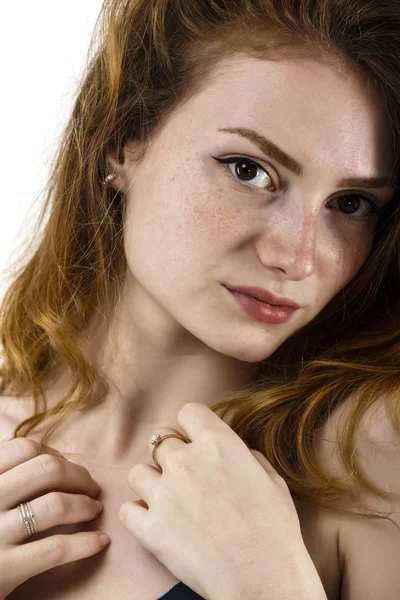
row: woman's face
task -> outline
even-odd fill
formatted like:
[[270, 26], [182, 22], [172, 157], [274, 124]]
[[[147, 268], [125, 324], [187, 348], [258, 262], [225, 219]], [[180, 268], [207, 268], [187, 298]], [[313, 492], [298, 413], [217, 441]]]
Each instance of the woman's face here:
[[[125, 146], [125, 165], [111, 164], [118, 176], [112, 185], [126, 194], [125, 246], [128, 268], [125, 300], [136, 322], [164, 331], [166, 337], [180, 339], [183, 331], [217, 352], [248, 362], [259, 362], [272, 354], [283, 341], [311, 321], [356, 274], [370, 252], [379, 211], [392, 197], [394, 191], [383, 182], [390, 175], [393, 157], [385, 118], [380, 112], [378, 99], [354, 75], [332, 63], [303, 58], [272, 61], [239, 56], [221, 62], [206, 87], [172, 115], [140, 164], [129, 160], [135, 150], [133, 142]], [[294, 311], [264, 307], [267, 322], [249, 314], [225, 287], [255, 286], [295, 302], [300, 308]]]

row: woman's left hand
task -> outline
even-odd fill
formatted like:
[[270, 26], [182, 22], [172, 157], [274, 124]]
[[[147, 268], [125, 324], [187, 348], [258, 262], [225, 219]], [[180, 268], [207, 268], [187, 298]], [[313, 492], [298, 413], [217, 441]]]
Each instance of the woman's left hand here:
[[[311, 562], [302, 538], [298, 515], [286, 483], [261, 453], [248, 447], [231, 428], [205, 405], [197, 403], [187, 403], [176, 416], [184, 434], [192, 441], [188, 444], [176, 438], [164, 439], [157, 448], [156, 457], [162, 468], [162, 473], [154, 466], [143, 463], [135, 464], [129, 473], [129, 485], [142, 500], [127, 501], [120, 507], [119, 518], [124, 527], [170, 571], [174, 576], [207, 600], [281, 598], [285, 582], [290, 581], [294, 591], [299, 591], [298, 583], [304, 584], [304, 570], [310, 569]], [[162, 435], [177, 431], [173, 429], [164, 428], [156, 433]], [[154, 448], [149, 439], [149, 452]]]

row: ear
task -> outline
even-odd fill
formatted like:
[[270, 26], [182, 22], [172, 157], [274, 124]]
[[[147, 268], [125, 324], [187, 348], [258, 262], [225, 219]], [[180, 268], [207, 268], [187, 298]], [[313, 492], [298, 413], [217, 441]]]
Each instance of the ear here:
[[132, 179], [135, 171], [144, 157], [145, 153], [145, 146], [142, 146], [137, 140], [131, 139], [126, 142], [124, 148], [119, 150], [119, 154], [115, 151], [108, 151], [106, 158], [108, 167], [107, 174], [116, 173], [116, 178], [108, 184], [113, 188], [126, 194], [132, 186]]
[[[108, 183], [108, 187], [112, 188], [117, 191], [124, 191], [124, 187], [126, 183], [126, 167], [125, 160], [121, 163], [118, 159], [116, 151], [109, 151], [106, 156], [107, 164], [107, 171], [106, 175], [115, 173], [116, 178]], [[120, 154], [124, 155], [123, 150]]]

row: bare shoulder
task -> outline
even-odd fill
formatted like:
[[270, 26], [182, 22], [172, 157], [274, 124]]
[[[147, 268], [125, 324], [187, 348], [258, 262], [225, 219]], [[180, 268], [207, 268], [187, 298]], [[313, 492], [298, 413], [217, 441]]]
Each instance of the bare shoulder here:
[[[354, 434], [354, 452], [353, 456], [365, 476], [378, 487], [400, 497], [400, 436], [388, 415], [388, 404], [383, 399], [374, 403], [361, 418]], [[320, 431], [316, 434], [315, 447], [317, 461], [321, 468], [331, 474], [341, 476], [347, 474], [341, 457], [339, 447], [340, 436], [344, 436], [351, 412], [351, 404], [345, 402], [334, 410]], [[354, 482], [353, 492], [359, 500], [366, 504], [372, 511], [387, 510], [388, 501], [378, 499], [374, 493], [363, 490]], [[349, 496], [345, 502], [351, 501]], [[395, 518], [399, 519], [399, 515], [395, 514]]]
[[[371, 406], [361, 419], [355, 431], [354, 442], [354, 456], [362, 472], [375, 486], [392, 494], [391, 499], [383, 500], [362, 487], [356, 482], [352, 485], [352, 492], [340, 502], [340, 507], [356, 512], [364, 512], [389, 517], [391, 521], [380, 518], [365, 518], [354, 515], [338, 515], [338, 547], [342, 573], [341, 600], [372, 599], [398, 600], [400, 596], [400, 573], [398, 567], [398, 558], [400, 551], [400, 437], [391, 421], [388, 412], [388, 403], [383, 399]], [[339, 452], [339, 434], [348, 421], [351, 406], [345, 403], [334, 411], [319, 433], [316, 443], [317, 460], [323, 469], [334, 475], [344, 475], [346, 471]]]
[[302, 502], [297, 500], [295, 503], [299, 519], [303, 541], [318, 573], [324, 587], [328, 600], [340, 600], [341, 575], [341, 566], [339, 561], [338, 544], [338, 520], [336, 516], [321, 509], [313, 503], [307, 502]]

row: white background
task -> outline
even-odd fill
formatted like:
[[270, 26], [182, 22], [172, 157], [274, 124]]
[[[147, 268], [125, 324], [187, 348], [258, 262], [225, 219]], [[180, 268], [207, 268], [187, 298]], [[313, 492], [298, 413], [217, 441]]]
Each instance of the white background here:
[[3, 272], [15, 258], [15, 250], [26, 238], [34, 233], [29, 227], [29, 217], [37, 214], [43, 198], [40, 194], [46, 182], [62, 130], [69, 116], [85, 62], [92, 32], [102, 5], [102, 0], [20, 0], [16, 2], [3, 2], [1, 7], [0, 64], [1, 69], [0, 100], [1, 151], [0, 158], [1, 195], [0, 208], [0, 301], [8, 282], [8, 273]]

